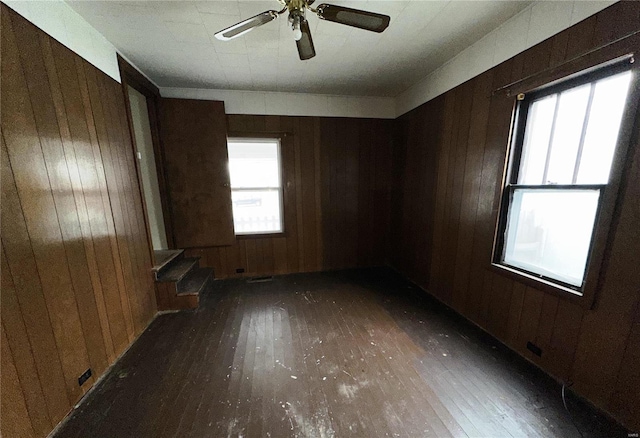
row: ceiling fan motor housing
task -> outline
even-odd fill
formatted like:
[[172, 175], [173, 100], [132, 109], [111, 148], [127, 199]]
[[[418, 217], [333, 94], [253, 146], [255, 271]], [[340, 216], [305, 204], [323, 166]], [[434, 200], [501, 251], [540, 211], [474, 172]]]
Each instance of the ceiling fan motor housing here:
[[303, 15], [308, 3], [306, 0], [285, 0], [285, 4], [290, 13], [297, 11], [301, 12]]

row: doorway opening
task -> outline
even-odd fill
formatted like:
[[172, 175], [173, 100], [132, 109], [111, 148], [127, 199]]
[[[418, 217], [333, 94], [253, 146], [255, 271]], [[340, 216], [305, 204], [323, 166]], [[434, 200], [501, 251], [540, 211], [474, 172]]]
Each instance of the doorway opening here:
[[146, 206], [146, 211], [152, 245], [154, 252], [169, 249], [165, 228], [165, 219], [163, 214], [157, 172], [147, 100], [145, 96], [130, 85], [127, 85], [133, 130], [135, 138], [136, 157], [139, 163], [140, 175], [142, 190]]
[[160, 94], [158, 88], [124, 59], [118, 56], [122, 85], [131, 132], [133, 148], [144, 211], [151, 258], [154, 270], [160, 265], [165, 264], [180, 255], [181, 251], [176, 250], [171, 227], [171, 216], [168, 200], [166, 196], [166, 181], [163, 162], [163, 153], [160, 141], [158, 120], [159, 116]]

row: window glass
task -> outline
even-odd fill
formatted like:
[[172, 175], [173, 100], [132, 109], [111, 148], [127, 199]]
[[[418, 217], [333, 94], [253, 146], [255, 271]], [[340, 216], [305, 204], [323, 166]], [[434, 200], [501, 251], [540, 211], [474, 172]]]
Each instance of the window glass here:
[[525, 134], [523, 154], [521, 161], [521, 168], [519, 179], [519, 184], [542, 184], [547, 154], [557, 98], [555, 94], [533, 102], [530, 107], [528, 115], [527, 126]]
[[631, 78], [631, 72], [626, 72], [600, 81], [595, 86], [595, 91], [583, 148], [577, 179], [577, 184], [604, 184], [608, 182], [610, 170], [618, 137], [622, 116]]
[[234, 191], [232, 193], [234, 220], [234, 224], [236, 233], [252, 233], [281, 232], [280, 201], [279, 190]]
[[521, 189], [514, 189], [513, 197], [507, 223], [507, 236], [504, 260], [508, 265], [517, 267], [577, 286], [581, 286], [588, 256], [594, 222], [598, 204], [599, 190]]
[[229, 160], [231, 183], [232, 188], [279, 187], [279, 171], [278, 156], [279, 142], [276, 140], [266, 140], [264, 141], [234, 141], [229, 143]]
[[625, 72], [604, 79], [543, 97], [529, 104], [518, 183], [527, 185], [548, 184], [607, 184], [631, 77], [631, 72]]
[[276, 233], [283, 231], [282, 203], [282, 189], [280, 173], [280, 142], [276, 139], [229, 139], [228, 144], [229, 167], [235, 234], [253, 234]]
[[542, 184], [571, 184], [573, 177], [580, 140], [590, 92], [590, 85], [585, 85], [560, 93], [559, 102], [549, 156], [548, 172]]

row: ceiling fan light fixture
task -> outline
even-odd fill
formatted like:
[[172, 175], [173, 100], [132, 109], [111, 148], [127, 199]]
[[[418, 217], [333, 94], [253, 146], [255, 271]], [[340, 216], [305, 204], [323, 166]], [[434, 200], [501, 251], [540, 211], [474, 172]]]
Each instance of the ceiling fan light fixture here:
[[293, 31], [293, 34], [295, 41], [299, 41], [302, 37], [302, 32], [300, 26], [300, 16], [295, 16], [293, 19], [292, 27]]

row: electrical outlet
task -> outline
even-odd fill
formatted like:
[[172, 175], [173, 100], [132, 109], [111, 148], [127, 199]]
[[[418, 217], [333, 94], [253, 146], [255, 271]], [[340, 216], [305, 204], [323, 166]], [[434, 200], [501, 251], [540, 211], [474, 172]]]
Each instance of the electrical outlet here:
[[542, 352], [541, 348], [529, 341], [527, 343], [527, 349], [534, 353], [536, 355], [540, 357], [541, 357], [542, 353]]
[[86, 370], [78, 379], [79, 386], [81, 386], [92, 376], [92, 372], [90, 368]]
[[244, 273], [245, 271], [245, 269], [243, 268], [237, 268], [236, 271], [236, 273], [241, 274], [239, 273]]

